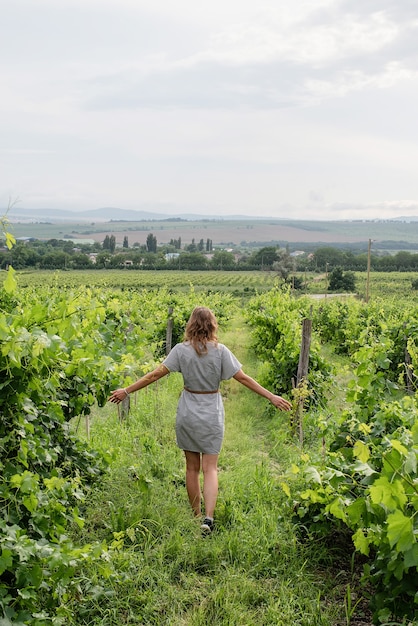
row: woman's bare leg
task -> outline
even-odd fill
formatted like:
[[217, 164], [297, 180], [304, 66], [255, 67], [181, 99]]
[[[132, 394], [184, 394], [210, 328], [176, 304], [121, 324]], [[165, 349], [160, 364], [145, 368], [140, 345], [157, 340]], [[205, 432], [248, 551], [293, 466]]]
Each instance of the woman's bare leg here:
[[184, 451], [186, 460], [186, 487], [190, 504], [196, 517], [201, 515], [201, 500], [200, 477], [201, 460], [200, 453], [188, 451]]
[[218, 471], [217, 467], [218, 459], [218, 454], [202, 454], [202, 466], [204, 479], [203, 486], [203, 493], [205, 505], [205, 515], [208, 517], [213, 519], [218, 493]]

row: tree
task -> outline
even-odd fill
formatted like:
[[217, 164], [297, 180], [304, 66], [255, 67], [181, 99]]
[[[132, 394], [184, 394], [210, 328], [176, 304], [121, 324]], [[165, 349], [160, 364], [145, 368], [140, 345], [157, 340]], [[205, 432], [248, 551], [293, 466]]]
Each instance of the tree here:
[[156, 253], [157, 251], [157, 238], [151, 232], [147, 237], [146, 243], [147, 251], [148, 252]]
[[108, 250], [112, 253], [114, 253], [116, 246], [116, 239], [114, 235], [108, 236], [110, 235], [106, 235], [104, 240], [103, 243], [103, 248], [104, 250]]
[[128, 236], [125, 235], [123, 241], [123, 248], [129, 248], [128, 240]]
[[216, 251], [212, 259], [211, 264], [214, 269], [219, 269], [221, 270], [226, 269], [230, 269], [235, 266], [235, 260], [234, 256], [231, 252], [225, 251]]
[[197, 247], [195, 241], [195, 240], [193, 237], [191, 244], [187, 245], [186, 248], [187, 251], [192, 253], [197, 251]]
[[289, 275], [295, 268], [295, 264], [294, 260], [290, 255], [288, 251], [283, 249], [276, 252], [276, 256], [278, 257], [278, 260], [274, 261], [272, 265], [272, 269], [277, 272], [286, 282], [289, 276]]
[[57, 250], [44, 255], [45, 256], [41, 257], [40, 266], [43, 269], [64, 269], [70, 265], [70, 259], [69, 255], [60, 250]]
[[268, 246], [260, 249], [253, 255], [253, 259], [254, 265], [259, 266], [263, 269], [272, 269], [273, 265], [278, 259], [278, 248], [274, 246]]
[[355, 275], [352, 271], [343, 272], [342, 268], [338, 266], [330, 273], [328, 291], [346, 291], [351, 292], [355, 291]]
[[74, 254], [71, 258], [71, 264], [74, 269], [88, 269], [92, 267], [93, 265], [88, 255], [81, 253], [76, 253], [78, 254]]
[[205, 256], [198, 252], [186, 252], [181, 254], [181, 268], [191, 270], [202, 270], [207, 269], [208, 262]]
[[344, 254], [341, 250], [331, 247], [323, 247], [317, 249], [314, 254], [314, 259], [316, 266], [318, 270], [326, 271], [327, 267], [330, 269], [336, 268], [337, 266], [341, 268], [344, 263]]

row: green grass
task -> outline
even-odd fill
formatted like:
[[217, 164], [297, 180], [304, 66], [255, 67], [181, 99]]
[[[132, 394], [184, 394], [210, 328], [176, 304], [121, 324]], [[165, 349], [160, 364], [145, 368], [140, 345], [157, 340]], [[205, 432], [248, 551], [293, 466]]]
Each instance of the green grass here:
[[[77, 541], [105, 541], [113, 546], [109, 559], [79, 576], [82, 592], [76, 601], [68, 599], [69, 624], [112, 626], [127, 624], [250, 626], [335, 626], [344, 623], [344, 575], [332, 565], [328, 551], [322, 546], [299, 543], [290, 519], [283, 515], [285, 497], [280, 482], [289, 465], [301, 452], [289, 435], [286, 415], [278, 413], [273, 420], [270, 404], [233, 381], [223, 383], [226, 413], [226, 435], [219, 465], [220, 492], [216, 514], [216, 530], [211, 537], [201, 538], [199, 523], [192, 518], [186, 495], [182, 452], [177, 449], [174, 439], [175, 406], [181, 387], [181, 376], [172, 375], [133, 397], [132, 411], [128, 420], [120, 424], [115, 406], [109, 405], [95, 412], [91, 420], [91, 441], [94, 446], [111, 451], [113, 460], [108, 474], [92, 494], [84, 513], [86, 523], [83, 530], [78, 532]], [[241, 319], [235, 319], [230, 328], [220, 334], [220, 340], [228, 345], [245, 364], [245, 372], [256, 375], [257, 364], [244, 346], [248, 345], [247, 332]], [[272, 423], [276, 424], [280, 438], [270, 438]]]

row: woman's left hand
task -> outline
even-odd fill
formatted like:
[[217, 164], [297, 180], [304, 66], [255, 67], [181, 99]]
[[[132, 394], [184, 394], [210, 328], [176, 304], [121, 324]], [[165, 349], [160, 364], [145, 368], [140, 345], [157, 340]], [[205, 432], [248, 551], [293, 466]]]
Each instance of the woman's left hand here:
[[113, 391], [108, 399], [110, 402], [119, 404], [121, 402], [129, 395], [125, 388], [121, 388]]

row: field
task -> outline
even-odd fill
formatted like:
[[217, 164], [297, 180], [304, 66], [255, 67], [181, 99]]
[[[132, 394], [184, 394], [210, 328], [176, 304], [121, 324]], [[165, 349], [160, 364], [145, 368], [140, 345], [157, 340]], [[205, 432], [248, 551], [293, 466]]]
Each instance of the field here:
[[334, 221], [305, 221], [254, 219], [219, 220], [203, 219], [201, 220], [149, 220], [140, 222], [118, 221], [98, 222], [74, 221], [38, 222], [32, 223], [15, 221], [11, 223], [11, 230], [16, 237], [34, 237], [39, 239], [70, 238], [102, 242], [106, 235], [114, 234], [118, 244], [122, 244], [124, 236], [128, 236], [130, 247], [135, 243], [145, 244], [148, 233], [153, 233], [156, 237], [159, 245], [180, 237], [183, 245], [210, 238], [215, 246], [239, 246], [244, 247], [265, 245], [270, 243], [284, 247], [289, 244], [294, 248], [303, 249], [303, 244], [332, 245], [366, 245], [371, 238], [375, 249], [418, 249], [418, 222]]
[[[17, 272], [19, 284], [22, 288], [30, 286], [36, 287], [45, 285], [67, 287], [93, 286], [108, 289], [162, 289], [188, 291], [192, 289], [197, 292], [203, 291], [226, 292], [246, 298], [256, 293], [268, 290], [283, 283], [276, 273], [269, 271], [197, 271], [111, 270], [45, 271], [38, 270]], [[412, 282], [418, 279], [418, 272], [396, 272], [392, 273], [372, 272], [369, 279], [369, 298], [392, 297], [415, 301], [418, 293], [412, 287]], [[328, 280], [325, 274], [306, 273], [298, 275], [304, 284], [300, 294], [326, 295]], [[356, 293], [361, 299], [365, 299], [367, 277], [366, 273], [356, 272]], [[3, 278], [7, 273], [2, 271]]]

